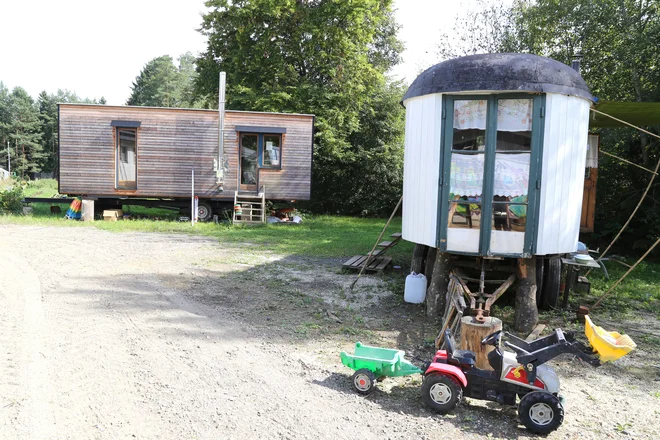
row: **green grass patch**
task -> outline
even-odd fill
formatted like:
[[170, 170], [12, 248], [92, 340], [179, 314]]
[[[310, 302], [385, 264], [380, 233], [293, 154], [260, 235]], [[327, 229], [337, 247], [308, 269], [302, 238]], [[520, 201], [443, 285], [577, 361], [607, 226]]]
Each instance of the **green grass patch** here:
[[[97, 221], [92, 223], [64, 220], [65, 205], [62, 206], [62, 216], [51, 216], [48, 206], [40, 207], [33, 203], [34, 211], [33, 216], [9, 215], [0, 216], [0, 224], [17, 224], [51, 226], [91, 227], [114, 232], [146, 232], [194, 234], [213, 237], [224, 243], [239, 245], [248, 243], [258, 246], [260, 250], [268, 250], [285, 255], [294, 255], [324, 257], [348, 257], [353, 255], [369, 253], [386, 221], [385, 219], [371, 219], [331, 216], [306, 216], [303, 223], [296, 225], [271, 224], [255, 226], [203, 223], [191, 226], [189, 222], [179, 222], [171, 220], [155, 220], [145, 219], [114, 222]], [[401, 264], [408, 263], [414, 244], [402, 240], [398, 245], [388, 251], [388, 255]], [[394, 218], [382, 239], [387, 240], [392, 233], [401, 231], [401, 218]], [[130, 212], [135, 212], [137, 207], [131, 207]], [[156, 211], [150, 209], [144, 211]]]
[[[660, 319], [660, 263], [650, 260], [639, 264], [633, 272], [604, 300], [596, 311], [605, 312], [614, 317], [618, 316], [622, 317], [638, 310], [644, 310], [656, 314]], [[626, 272], [627, 268], [615, 262], [610, 261], [606, 263], [610, 279], [606, 280], [604, 274], [600, 271], [592, 271], [589, 276], [591, 283], [591, 291], [589, 295], [572, 293], [575, 299], [579, 299], [588, 304], [592, 304], [602, 295]], [[632, 265], [632, 260], [627, 262]]]

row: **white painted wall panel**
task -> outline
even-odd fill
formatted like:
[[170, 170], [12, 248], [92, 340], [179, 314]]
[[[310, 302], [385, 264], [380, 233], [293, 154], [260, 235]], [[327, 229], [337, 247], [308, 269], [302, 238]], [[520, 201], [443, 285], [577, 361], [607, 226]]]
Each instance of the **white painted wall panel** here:
[[436, 246], [436, 234], [438, 211], [437, 207], [442, 125], [442, 94], [422, 96], [405, 101], [406, 111], [403, 200], [403, 216], [402, 235], [405, 240], [434, 247]]
[[542, 178], [540, 194], [539, 226], [538, 230], [536, 254], [540, 255], [564, 253], [576, 250], [578, 237], [582, 204], [586, 154], [588, 138], [589, 102], [580, 98], [547, 93], [544, 132]]

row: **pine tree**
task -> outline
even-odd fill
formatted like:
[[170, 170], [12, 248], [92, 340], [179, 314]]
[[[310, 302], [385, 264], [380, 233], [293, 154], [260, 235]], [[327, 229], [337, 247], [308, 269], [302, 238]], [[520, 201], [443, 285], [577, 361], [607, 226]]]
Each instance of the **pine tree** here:
[[13, 144], [15, 160], [12, 161], [13, 167], [12, 167], [21, 178], [27, 177], [28, 173], [33, 173], [41, 171], [44, 158], [43, 147], [40, 143], [41, 137], [41, 128], [42, 124], [39, 118], [39, 112], [33, 100], [24, 89], [16, 86], [9, 97], [10, 120], [7, 128], [10, 144]]

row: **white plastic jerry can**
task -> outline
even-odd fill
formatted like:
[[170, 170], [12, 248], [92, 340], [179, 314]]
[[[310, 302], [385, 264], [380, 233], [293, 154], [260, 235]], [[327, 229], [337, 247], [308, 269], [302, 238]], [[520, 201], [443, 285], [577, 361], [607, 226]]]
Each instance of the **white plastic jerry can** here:
[[417, 274], [413, 272], [406, 277], [404, 293], [404, 301], [411, 303], [420, 303], [424, 302], [426, 294], [427, 281], [426, 277], [422, 274]]

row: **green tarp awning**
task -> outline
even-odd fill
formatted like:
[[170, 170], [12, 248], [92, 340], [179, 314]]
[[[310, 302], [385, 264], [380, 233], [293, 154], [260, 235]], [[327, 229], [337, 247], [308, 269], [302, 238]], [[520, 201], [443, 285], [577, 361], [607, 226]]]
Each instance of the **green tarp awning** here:
[[[660, 102], [629, 102], [601, 101], [593, 107], [599, 111], [625, 121], [636, 126], [643, 126], [660, 124]], [[594, 112], [590, 112], [590, 128], [613, 127], [621, 127], [626, 125], [600, 114]]]

